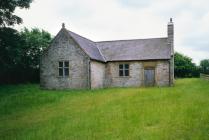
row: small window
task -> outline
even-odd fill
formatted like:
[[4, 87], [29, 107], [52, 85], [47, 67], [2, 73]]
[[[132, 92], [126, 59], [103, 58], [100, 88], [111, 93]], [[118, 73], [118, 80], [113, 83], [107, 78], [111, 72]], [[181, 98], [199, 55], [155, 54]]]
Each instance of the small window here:
[[129, 76], [129, 64], [119, 64], [119, 76]]
[[59, 69], [58, 67], [59, 71], [59, 76], [66, 77], [64, 76], [69, 76], [69, 61], [59, 61]]

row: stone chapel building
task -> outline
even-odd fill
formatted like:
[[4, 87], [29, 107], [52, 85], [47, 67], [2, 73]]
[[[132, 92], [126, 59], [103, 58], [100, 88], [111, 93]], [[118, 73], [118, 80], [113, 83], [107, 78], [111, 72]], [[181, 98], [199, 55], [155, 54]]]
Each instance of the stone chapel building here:
[[73, 89], [88, 88], [121, 87], [129, 87], [152, 86], [166, 86], [173, 85], [174, 81], [174, 26], [171, 18], [167, 26], [167, 37], [161, 38], [137, 39], [94, 42], [71, 31], [67, 30], [63, 24], [62, 28], [53, 40], [48, 48], [41, 57], [40, 64], [40, 86], [47, 89]]

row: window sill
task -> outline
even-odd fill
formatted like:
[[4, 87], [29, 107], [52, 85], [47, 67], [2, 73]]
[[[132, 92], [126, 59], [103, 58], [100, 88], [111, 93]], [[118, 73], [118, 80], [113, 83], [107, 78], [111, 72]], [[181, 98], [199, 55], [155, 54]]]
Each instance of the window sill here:
[[64, 79], [69, 78], [71, 77], [68, 76], [57, 76], [57, 78], [64, 78], [62, 79], [66, 78]]
[[130, 76], [119, 76], [116, 78], [133, 78]]

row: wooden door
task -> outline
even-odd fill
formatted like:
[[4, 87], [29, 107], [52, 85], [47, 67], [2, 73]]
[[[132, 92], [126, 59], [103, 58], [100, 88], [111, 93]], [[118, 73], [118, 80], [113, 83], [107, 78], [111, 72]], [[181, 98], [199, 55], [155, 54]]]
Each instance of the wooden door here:
[[150, 69], [145, 69], [144, 72], [144, 82], [145, 86], [154, 86], [155, 82], [155, 72], [154, 68]]

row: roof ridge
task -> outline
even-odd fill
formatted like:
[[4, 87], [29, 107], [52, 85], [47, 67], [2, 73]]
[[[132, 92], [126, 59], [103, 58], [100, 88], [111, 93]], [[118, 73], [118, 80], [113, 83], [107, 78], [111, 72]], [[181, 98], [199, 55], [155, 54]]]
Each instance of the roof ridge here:
[[99, 43], [110, 42], [123, 41], [132, 41], [141, 40], [145, 40], [158, 39], [166, 39], [169, 37], [158, 37], [156, 38], [151, 38], [137, 39], [131, 39], [117, 40], [112, 40], [102, 41], [98, 41], [94, 43]]

